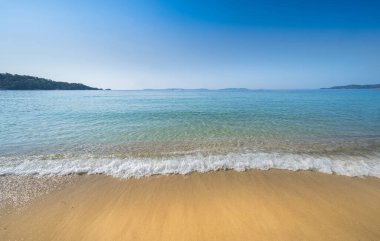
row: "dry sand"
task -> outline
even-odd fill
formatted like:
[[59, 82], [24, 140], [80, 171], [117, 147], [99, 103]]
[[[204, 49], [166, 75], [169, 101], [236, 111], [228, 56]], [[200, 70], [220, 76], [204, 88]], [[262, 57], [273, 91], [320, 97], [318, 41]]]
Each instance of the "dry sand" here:
[[380, 178], [354, 178], [310, 172], [294, 172], [277, 170], [261, 171], [254, 170], [245, 172], [226, 171], [212, 172], [203, 174], [195, 173], [190, 175], [158, 176], [139, 179], [124, 180], [98, 175], [80, 177], [60, 190], [53, 191], [33, 201], [20, 212], [14, 212], [0, 218], [0, 240], [147, 240], [151, 241], [156, 240], [276, 240], [380, 240]]

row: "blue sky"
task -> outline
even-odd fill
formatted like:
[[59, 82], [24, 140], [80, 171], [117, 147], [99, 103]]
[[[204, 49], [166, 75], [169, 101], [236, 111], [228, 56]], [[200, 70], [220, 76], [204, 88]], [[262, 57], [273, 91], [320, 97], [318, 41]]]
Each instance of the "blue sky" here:
[[97, 87], [117, 89], [166, 88], [215, 88], [238, 87], [274, 89], [295, 89], [314, 88], [355, 83], [360, 84], [380, 83], [380, 1], [238, 1], [215, 1], [207, 0], [179, 1], [171, 0], [79, 1], [44, 1], [0, 0], [0, 72], [34, 75], [59, 81], [80, 82]]

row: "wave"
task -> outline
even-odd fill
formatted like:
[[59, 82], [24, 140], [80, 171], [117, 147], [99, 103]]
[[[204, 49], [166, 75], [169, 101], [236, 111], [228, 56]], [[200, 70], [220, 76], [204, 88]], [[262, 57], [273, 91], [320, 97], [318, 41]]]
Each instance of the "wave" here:
[[369, 157], [335, 156], [335, 157], [305, 155], [286, 153], [232, 153], [225, 155], [210, 155], [206, 156], [201, 154], [157, 159], [145, 158], [132, 158], [122, 159], [89, 157], [78, 159], [67, 158], [59, 159], [36, 156], [26, 156], [14, 158], [6, 157], [0, 157], [0, 175], [34, 175], [47, 176], [77, 174], [102, 174], [124, 178], [136, 178], [154, 175], [187, 174], [193, 172], [205, 172], [221, 170], [229, 170], [244, 171], [250, 169], [258, 169], [262, 170], [275, 169], [282, 169], [295, 171], [302, 170], [310, 170], [324, 173], [351, 176], [369, 176], [380, 177], [380, 156], [376, 155]]

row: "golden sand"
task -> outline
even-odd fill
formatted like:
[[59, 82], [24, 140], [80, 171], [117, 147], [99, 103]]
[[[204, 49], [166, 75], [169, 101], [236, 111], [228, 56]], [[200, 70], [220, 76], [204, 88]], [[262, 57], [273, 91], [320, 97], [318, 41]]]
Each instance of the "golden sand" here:
[[271, 171], [250, 171], [244, 172], [226, 171], [212, 172], [203, 174], [195, 173], [188, 175], [158, 176], [139, 179], [122, 180], [99, 175], [93, 176], [82, 176], [75, 182], [60, 190], [54, 191], [32, 202], [20, 213], [15, 212], [0, 219], [0, 240], [147, 240], [151, 241], [156, 240], [272, 240], [380, 240], [380, 178], [354, 178], [310, 172]]

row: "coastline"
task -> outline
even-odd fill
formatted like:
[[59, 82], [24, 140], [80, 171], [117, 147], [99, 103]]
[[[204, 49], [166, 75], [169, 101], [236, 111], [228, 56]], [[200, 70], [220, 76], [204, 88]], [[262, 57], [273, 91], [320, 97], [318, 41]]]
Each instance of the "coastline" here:
[[193, 173], [186, 175], [154, 176], [137, 179], [120, 179], [102, 175], [87, 175], [75, 176], [71, 182], [33, 200], [19, 212], [14, 212], [0, 217], [0, 240], [189, 240], [375, 240], [380, 239], [380, 179], [371, 177], [357, 178], [306, 171], [266, 170], [249, 170], [244, 172], [228, 171], [220, 171], [204, 173]]

